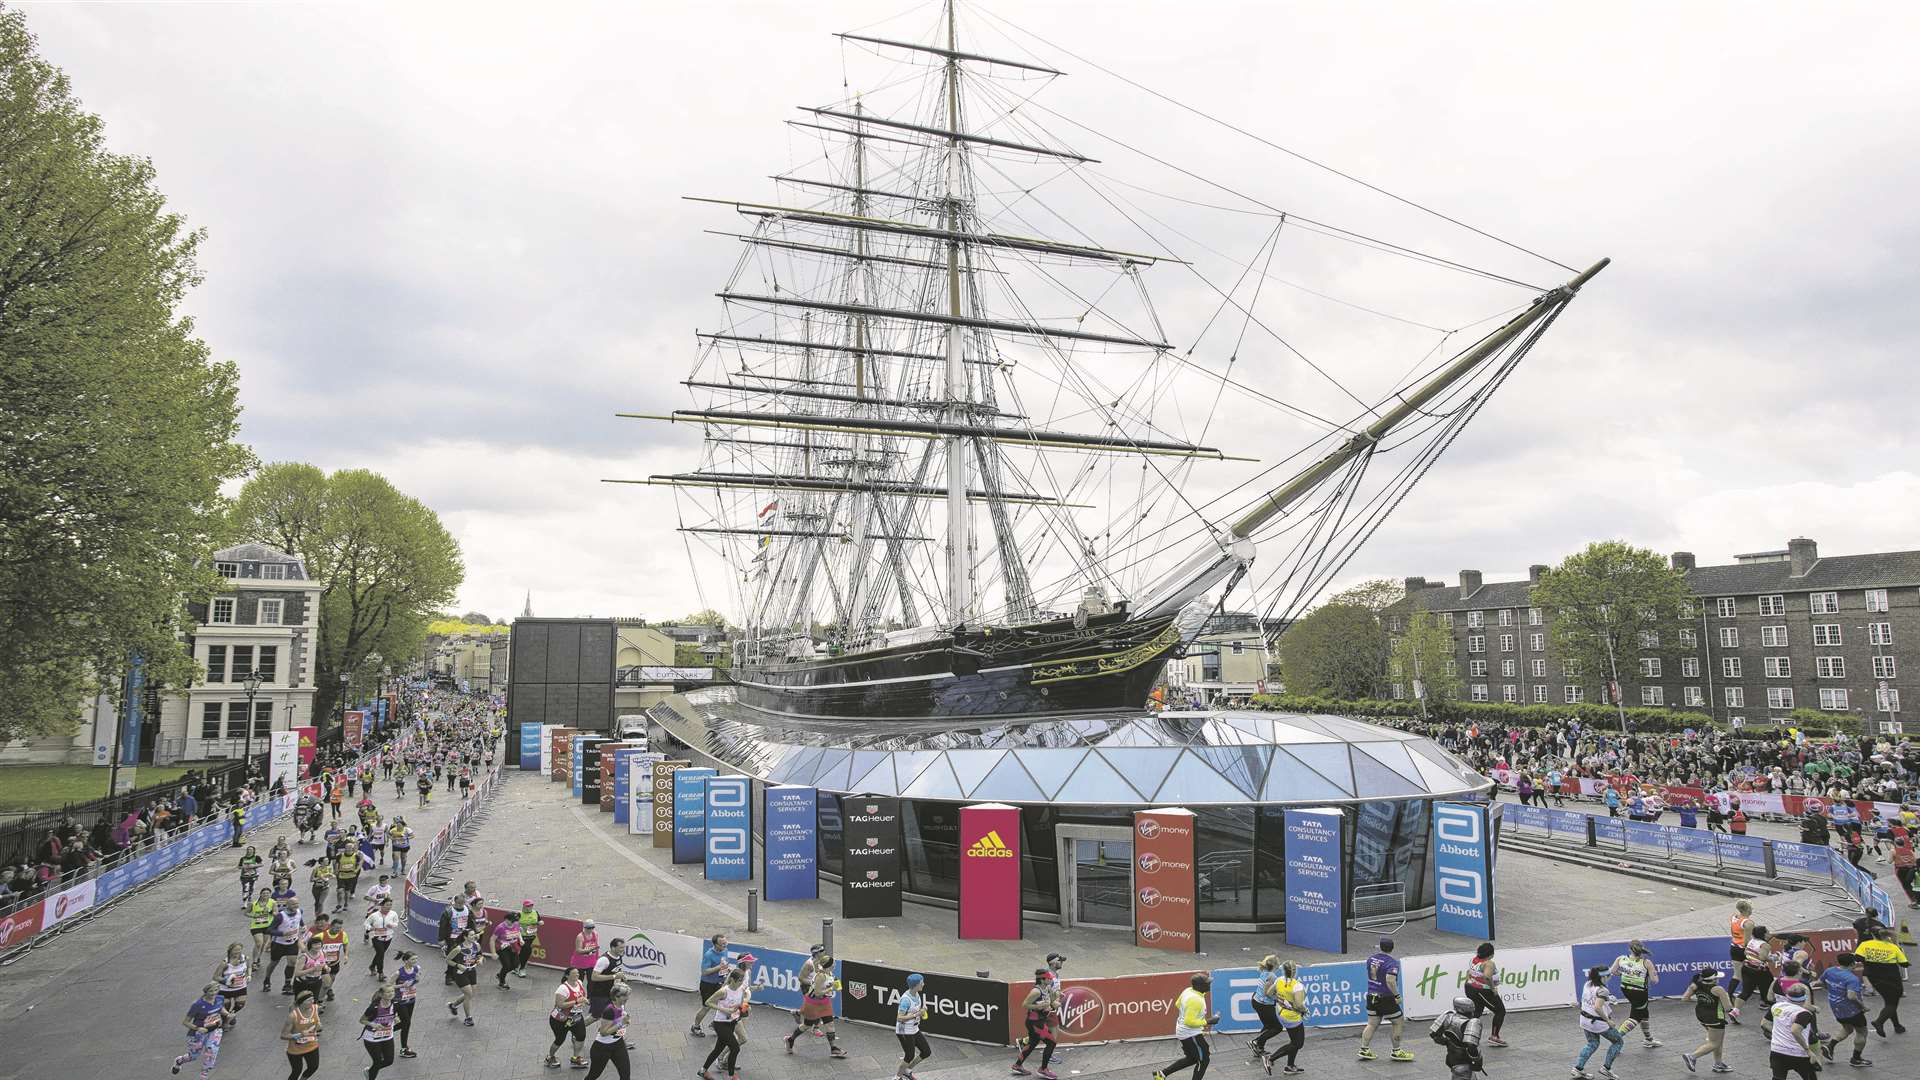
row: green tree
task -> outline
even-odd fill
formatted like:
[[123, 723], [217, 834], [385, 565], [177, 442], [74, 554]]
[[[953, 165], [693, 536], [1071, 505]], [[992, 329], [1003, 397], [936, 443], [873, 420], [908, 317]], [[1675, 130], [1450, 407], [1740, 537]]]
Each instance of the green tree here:
[[1406, 631], [1391, 644], [1390, 680], [1404, 686], [1409, 697], [1414, 695], [1414, 681], [1419, 680], [1428, 704], [1451, 702], [1459, 697], [1460, 680], [1456, 674], [1449, 674], [1448, 666], [1454, 655], [1454, 636], [1431, 612], [1415, 611], [1408, 618]]
[[[1659, 554], [1618, 541], [1595, 542], [1545, 573], [1531, 592], [1533, 604], [1542, 608], [1550, 625], [1551, 647], [1558, 657], [1576, 662], [1579, 678], [1597, 700], [1606, 701], [1607, 683], [1616, 673], [1624, 702], [1638, 704], [1638, 686], [1662, 683], [1682, 653], [1681, 635], [1693, 633], [1692, 598], [1683, 574], [1672, 569]], [[1642, 659], [1656, 661], [1661, 667], [1661, 677], [1642, 676]]]
[[728, 625], [725, 616], [716, 610], [708, 608], [689, 615], [680, 620], [680, 625], [701, 625], [724, 629]]
[[1288, 627], [1279, 638], [1278, 650], [1281, 673], [1288, 694], [1342, 698], [1366, 698], [1378, 695], [1386, 665], [1386, 636], [1376, 615], [1367, 609], [1354, 604], [1324, 604]]
[[1326, 605], [1347, 605], [1361, 607], [1379, 617], [1390, 607], [1404, 599], [1406, 594], [1404, 584], [1390, 579], [1369, 579], [1348, 588], [1327, 598]]
[[299, 555], [322, 587], [316, 673], [317, 682], [316, 715], [323, 719], [336, 714], [341, 701], [341, 675], [348, 676], [350, 693], [370, 690], [379, 674], [373, 657], [416, 657], [435, 614], [452, 600], [465, 574], [459, 547], [431, 509], [394, 488], [385, 478], [367, 470], [342, 470], [328, 475], [310, 464], [280, 463], [265, 466], [243, 486], [232, 511], [236, 530]]
[[482, 613], [474, 611], [470, 611], [460, 616], [460, 621], [464, 623], [485, 626], [495, 625], [492, 619]]
[[82, 700], [100, 689], [116, 695], [130, 655], [143, 657], [149, 681], [185, 686], [196, 671], [179, 638], [190, 625], [182, 601], [207, 598], [216, 581], [206, 556], [224, 540], [221, 483], [243, 473], [252, 458], [238, 442], [237, 376], [232, 364], [215, 362], [178, 310], [186, 292], [201, 279], [195, 258], [202, 235], [166, 209], [149, 160], [107, 152], [102, 121], [81, 108], [65, 75], [42, 58], [20, 12], [0, 9], [0, 704], [0, 739], [71, 732]]

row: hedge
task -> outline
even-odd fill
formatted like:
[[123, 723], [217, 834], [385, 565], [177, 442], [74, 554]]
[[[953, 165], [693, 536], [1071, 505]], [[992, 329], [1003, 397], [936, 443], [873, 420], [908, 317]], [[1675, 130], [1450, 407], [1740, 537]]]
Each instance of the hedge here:
[[[1564, 704], [1529, 704], [1457, 701], [1428, 701], [1423, 718], [1438, 722], [1482, 722], [1535, 728], [1556, 721], [1574, 719], [1591, 728], [1618, 731], [1620, 710], [1612, 706], [1594, 703]], [[1341, 699], [1279, 695], [1255, 695], [1251, 700], [1252, 707], [1268, 710], [1348, 716], [1363, 719], [1422, 720], [1421, 703], [1411, 699]], [[1735, 730], [1705, 713], [1687, 710], [1629, 707], [1624, 710], [1631, 732], [1678, 733], [1688, 729], [1714, 728], [1745, 737], [1771, 739], [1777, 737], [1778, 727], [1764, 722]], [[1811, 739], [1858, 735], [1857, 725], [1845, 723], [1845, 717], [1818, 714], [1819, 727], [1804, 721], [1796, 714], [1793, 725]]]

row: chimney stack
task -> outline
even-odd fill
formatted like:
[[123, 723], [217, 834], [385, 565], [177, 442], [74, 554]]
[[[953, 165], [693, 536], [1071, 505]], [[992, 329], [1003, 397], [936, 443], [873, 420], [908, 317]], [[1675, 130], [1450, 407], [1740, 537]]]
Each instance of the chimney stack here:
[[1472, 594], [1480, 589], [1482, 585], [1482, 573], [1478, 570], [1462, 570], [1459, 574], [1461, 594], [1464, 597]]
[[1426, 579], [1422, 576], [1409, 576], [1404, 579], [1404, 586], [1406, 593], [1410, 596], [1424, 589], [1427, 585]]
[[1789, 541], [1788, 545], [1791, 577], [1797, 578], [1805, 576], [1818, 559], [1817, 545], [1813, 540], [1805, 538], [1796, 538]]
[[1529, 568], [1529, 582], [1533, 584], [1539, 583], [1544, 574], [1551, 568], [1545, 564], [1532, 564]]
[[1677, 551], [1671, 554], [1671, 565], [1673, 569], [1684, 573], [1695, 569], [1696, 563], [1694, 552]]

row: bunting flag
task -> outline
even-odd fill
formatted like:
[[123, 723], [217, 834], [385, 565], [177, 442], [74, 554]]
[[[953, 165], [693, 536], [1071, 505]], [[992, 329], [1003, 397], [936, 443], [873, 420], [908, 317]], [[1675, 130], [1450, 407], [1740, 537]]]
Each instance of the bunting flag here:
[[771, 513], [777, 510], [779, 504], [777, 499], [770, 502], [760, 509], [757, 517], [764, 519]]

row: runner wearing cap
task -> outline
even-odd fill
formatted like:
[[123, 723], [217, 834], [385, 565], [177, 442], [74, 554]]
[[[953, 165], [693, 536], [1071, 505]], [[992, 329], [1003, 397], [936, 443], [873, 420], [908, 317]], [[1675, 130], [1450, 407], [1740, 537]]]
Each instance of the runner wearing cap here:
[[1027, 1075], [1026, 1062], [1036, 1047], [1045, 1046], [1037, 1074], [1046, 1080], [1055, 1080], [1055, 1074], [1049, 1069], [1057, 1044], [1053, 1030], [1060, 1001], [1059, 982], [1050, 968], [1040, 968], [1035, 971], [1033, 988], [1027, 993], [1022, 1003], [1026, 1036], [1021, 1043], [1021, 1050], [1011, 1069], [1012, 1075]]
[[1401, 964], [1393, 955], [1395, 943], [1391, 937], [1382, 937], [1378, 943], [1380, 949], [1366, 960], [1368, 986], [1366, 1004], [1368, 1015], [1356, 1056], [1362, 1060], [1374, 1060], [1376, 1056], [1371, 1048], [1371, 1042], [1382, 1020], [1390, 1024], [1391, 1059], [1397, 1061], [1413, 1061], [1414, 1055], [1402, 1047], [1404, 1012], [1401, 1005]]
[[896, 1036], [904, 1054], [896, 1073], [897, 1080], [915, 1080], [913, 1066], [932, 1057], [931, 1049], [920, 1027], [928, 1013], [924, 991], [924, 975], [913, 973], [907, 976], [905, 989], [898, 999], [895, 1023]]
[[1770, 1010], [1770, 1025], [1769, 1060], [1774, 1078], [1783, 1078], [1791, 1072], [1804, 1080], [1816, 1080], [1818, 1068], [1813, 1055], [1810, 1031], [1813, 1015], [1806, 1007], [1808, 992], [1805, 984], [1794, 984], [1785, 1000], [1776, 1002]]
[[1175, 1035], [1183, 1055], [1163, 1068], [1154, 1070], [1153, 1080], [1167, 1080], [1168, 1075], [1193, 1067], [1193, 1080], [1203, 1080], [1210, 1061], [1210, 1048], [1205, 1034], [1217, 1024], [1219, 1016], [1207, 1012], [1207, 996], [1211, 987], [1210, 975], [1198, 973], [1191, 977], [1190, 986], [1179, 994], [1175, 1002]]
[[517, 917], [520, 924], [522, 945], [513, 972], [514, 977], [527, 978], [526, 967], [537, 940], [538, 931], [542, 918], [532, 899], [524, 899]]

